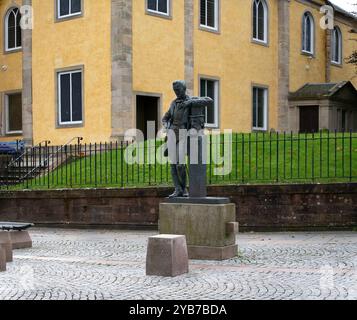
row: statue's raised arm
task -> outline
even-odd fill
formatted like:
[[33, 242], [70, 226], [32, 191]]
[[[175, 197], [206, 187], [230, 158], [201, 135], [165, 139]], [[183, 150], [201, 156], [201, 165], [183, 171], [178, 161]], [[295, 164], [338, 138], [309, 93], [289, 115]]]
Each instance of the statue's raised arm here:
[[188, 115], [188, 129], [192, 129], [200, 130], [204, 128], [205, 124], [206, 112], [206, 107], [208, 110], [214, 107], [214, 101], [212, 98], [208, 97], [191, 97], [187, 102], [187, 107], [189, 108]]

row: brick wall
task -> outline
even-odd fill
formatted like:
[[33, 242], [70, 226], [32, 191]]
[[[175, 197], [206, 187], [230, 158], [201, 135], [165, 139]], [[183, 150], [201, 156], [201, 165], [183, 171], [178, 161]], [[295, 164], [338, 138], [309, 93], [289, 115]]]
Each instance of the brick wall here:
[[[147, 188], [143, 189], [98, 189], [10, 192], [4, 191], [0, 193], [0, 221], [27, 221], [45, 225], [92, 226], [153, 227], [157, 226], [159, 203], [173, 190], [170, 188]], [[305, 185], [215, 186], [209, 188], [209, 194], [213, 196], [228, 197], [237, 205], [237, 219], [244, 230], [269, 230], [321, 228], [326, 229], [350, 229], [357, 226], [357, 183], [349, 184]]]

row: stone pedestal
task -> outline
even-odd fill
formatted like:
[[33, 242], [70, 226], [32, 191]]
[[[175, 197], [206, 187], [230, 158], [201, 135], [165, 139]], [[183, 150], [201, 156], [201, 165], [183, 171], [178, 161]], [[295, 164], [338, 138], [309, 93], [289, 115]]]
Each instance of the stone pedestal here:
[[5, 250], [6, 257], [6, 261], [8, 262], [12, 262], [13, 261], [12, 244], [9, 232], [5, 231], [0, 231], [0, 245], [2, 245]]
[[188, 254], [190, 259], [211, 260], [223, 260], [232, 258], [237, 256], [238, 250], [236, 243], [236, 234], [238, 231], [238, 224], [236, 221], [236, 213], [235, 204], [229, 203], [224, 204], [184, 203], [160, 203], [159, 232], [165, 234], [178, 234], [185, 235], [188, 247]]
[[146, 274], [150, 276], [155, 276], [174, 277], [188, 272], [188, 259], [187, 246], [185, 236], [179, 235], [171, 235], [167, 234], [165, 235], [161, 235], [150, 237], [148, 243], [146, 265]]
[[9, 232], [12, 244], [12, 248], [15, 249], [31, 248], [32, 246], [32, 241], [28, 231], [11, 231]]
[[0, 245], [0, 272], [6, 271], [6, 256], [5, 249], [1, 243]]

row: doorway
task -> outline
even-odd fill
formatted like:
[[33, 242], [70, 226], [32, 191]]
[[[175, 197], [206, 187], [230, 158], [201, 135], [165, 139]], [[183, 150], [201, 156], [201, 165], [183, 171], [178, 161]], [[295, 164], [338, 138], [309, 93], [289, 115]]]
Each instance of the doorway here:
[[147, 134], [147, 125], [148, 121], [155, 122], [155, 136], [158, 131], [158, 120], [159, 114], [160, 98], [154, 96], [136, 95], [136, 121], [137, 129], [142, 131], [146, 141], [148, 137]]
[[319, 130], [319, 106], [301, 106], [300, 109], [300, 133], [317, 133]]

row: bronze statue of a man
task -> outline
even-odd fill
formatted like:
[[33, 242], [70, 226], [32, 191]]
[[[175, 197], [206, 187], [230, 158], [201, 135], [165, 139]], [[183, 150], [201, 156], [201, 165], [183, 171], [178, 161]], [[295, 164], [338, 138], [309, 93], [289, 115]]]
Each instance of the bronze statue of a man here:
[[[174, 193], [168, 197], [170, 198], [179, 197], [188, 197], [187, 184], [186, 164], [181, 163], [179, 155], [184, 150], [179, 146], [186, 146], [186, 141], [179, 141], [183, 139], [186, 140], [188, 135], [180, 134], [180, 130], [189, 130], [193, 127], [197, 130], [204, 129], [204, 109], [206, 106], [211, 107], [213, 104], [213, 100], [208, 97], [189, 97], [186, 93], [186, 85], [185, 81], [179, 80], [173, 83], [173, 89], [177, 97], [171, 104], [170, 108], [163, 117], [162, 122], [165, 128], [168, 129], [175, 134], [176, 144], [176, 153], [175, 157], [169, 157], [176, 160], [171, 161], [171, 173], [175, 189]], [[191, 116], [191, 110], [202, 110], [201, 114], [197, 115]], [[183, 153], [187, 156], [187, 146]]]

